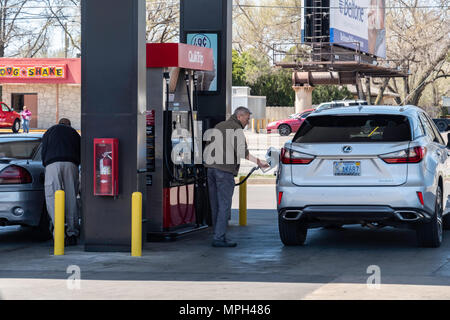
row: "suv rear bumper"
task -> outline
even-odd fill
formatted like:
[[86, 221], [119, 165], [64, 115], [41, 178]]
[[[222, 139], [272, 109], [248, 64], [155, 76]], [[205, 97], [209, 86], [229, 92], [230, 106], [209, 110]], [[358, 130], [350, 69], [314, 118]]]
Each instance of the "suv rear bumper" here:
[[368, 205], [354, 206], [314, 205], [301, 208], [285, 208], [279, 209], [279, 213], [284, 220], [296, 220], [319, 221], [345, 222], [350, 223], [371, 222], [380, 222], [390, 220], [404, 222], [426, 222], [431, 220], [431, 214], [424, 210], [415, 208], [394, 208], [387, 206], [372, 206]]
[[[373, 186], [329, 187], [301, 187], [289, 185], [277, 185], [276, 191], [283, 193], [281, 201], [278, 205], [278, 211], [282, 208], [302, 208], [310, 206], [335, 206], [339, 207], [344, 206], [359, 206], [401, 208], [412, 208], [422, 210], [426, 212], [434, 212], [436, 186], [432, 185], [428, 186], [420, 185], [405, 185], [398, 186]], [[418, 196], [417, 192], [422, 192], [424, 205], [422, 205]]]

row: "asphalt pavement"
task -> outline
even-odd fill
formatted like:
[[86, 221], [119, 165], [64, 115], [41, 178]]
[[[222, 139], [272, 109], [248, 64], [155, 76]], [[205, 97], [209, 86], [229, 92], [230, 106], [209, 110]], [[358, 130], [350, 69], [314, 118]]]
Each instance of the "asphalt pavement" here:
[[306, 245], [297, 247], [284, 247], [279, 238], [275, 202], [275, 185], [248, 185], [248, 226], [238, 226], [238, 191], [234, 196], [232, 217], [229, 228], [229, 237], [239, 243], [236, 248], [212, 248], [211, 243], [212, 235], [210, 229], [170, 242], [146, 242], [142, 257], [133, 257], [128, 253], [103, 253], [85, 252], [82, 245], [66, 248], [65, 256], [53, 256], [52, 242], [35, 242], [29, 229], [17, 227], [0, 227], [0, 299], [155, 299], [176, 300], [180, 299], [209, 300], [280, 299], [284, 300], [309, 299], [450, 299], [450, 232], [445, 232], [442, 246], [436, 249], [418, 248], [414, 231], [388, 228], [373, 230], [357, 226], [349, 226], [339, 229], [314, 229], [309, 231]]
[[[279, 299], [283, 300], [318, 299], [450, 299], [450, 231], [444, 231], [444, 241], [440, 249], [417, 248], [415, 231], [387, 228], [374, 230], [357, 226], [348, 226], [338, 229], [309, 229], [305, 246], [284, 247], [279, 238], [276, 209], [275, 185], [248, 185], [248, 226], [238, 226], [238, 189], [234, 193], [232, 217], [229, 224], [228, 236], [239, 243], [236, 248], [211, 248], [212, 230], [208, 229], [171, 242], [145, 242], [142, 257], [131, 257], [130, 253], [103, 253], [85, 252], [82, 244], [66, 248], [65, 256], [54, 256], [52, 241], [37, 242], [29, 228], [15, 227], [0, 227], [0, 299], [115, 299], [214, 300]], [[251, 150], [262, 153], [269, 146], [281, 146], [289, 137], [271, 139], [251, 133], [247, 136]]]

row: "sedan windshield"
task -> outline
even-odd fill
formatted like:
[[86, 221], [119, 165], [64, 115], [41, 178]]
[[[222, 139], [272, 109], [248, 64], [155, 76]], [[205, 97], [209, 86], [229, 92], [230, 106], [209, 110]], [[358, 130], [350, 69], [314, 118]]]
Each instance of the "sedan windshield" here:
[[6, 138], [0, 138], [0, 159], [3, 158], [26, 159], [31, 159], [39, 146], [41, 140], [37, 138], [35, 139], [28, 139]]

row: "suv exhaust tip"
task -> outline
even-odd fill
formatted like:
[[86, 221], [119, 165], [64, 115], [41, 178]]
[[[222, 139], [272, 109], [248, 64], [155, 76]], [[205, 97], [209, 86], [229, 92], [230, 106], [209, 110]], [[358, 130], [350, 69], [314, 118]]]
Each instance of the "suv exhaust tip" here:
[[402, 221], [409, 222], [417, 221], [421, 220], [425, 218], [423, 214], [413, 211], [403, 210], [401, 211], [395, 211], [394, 215], [400, 220]]
[[282, 213], [282, 218], [286, 220], [299, 220], [301, 217], [303, 213], [301, 210], [287, 210]]

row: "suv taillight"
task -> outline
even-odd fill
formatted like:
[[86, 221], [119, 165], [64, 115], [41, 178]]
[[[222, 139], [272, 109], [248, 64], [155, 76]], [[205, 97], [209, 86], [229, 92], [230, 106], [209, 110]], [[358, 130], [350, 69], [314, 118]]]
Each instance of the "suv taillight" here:
[[419, 163], [425, 156], [426, 152], [426, 148], [424, 147], [415, 147], [407, 149], [391, 153], [378, 156], [387, 163], [391, 164], [402, 163]]
[[30, 183], [32, 182], [32, 178], [30, 173], [24, 168], [19, 166], [14, 165], [10, 165], [2, 170], [1, 172], [0, 170], [0, 184], [25, 184]]
[[281, 148], [281, 162], [284, 164], [308, 164], [312, 162], [313, 161], [315, 157], [314, 156], [298, 152], [290, 149], [285, 148]]

